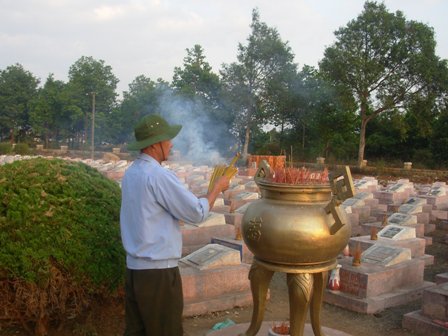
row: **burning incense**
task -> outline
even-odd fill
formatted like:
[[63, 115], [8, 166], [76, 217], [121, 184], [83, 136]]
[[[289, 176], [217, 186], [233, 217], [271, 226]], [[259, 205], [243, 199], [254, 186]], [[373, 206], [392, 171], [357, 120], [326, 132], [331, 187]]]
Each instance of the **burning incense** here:
[[235, 176], [238, 170], [237, 169], [234, 165], [240, 157], [240, 153], [237, 153], [232, 160], [229, 165], [230, 166], [223, 165], [219, 165], [215, 166], [214, 170], [211, 176], [209, 184], [208, 191], [209, 193], [213, 188], [213, 187], [217, 180], [218, 179], [222, 176], [226, 176], [230, 179]]
[[329, 182], [328, 175], [329, 177], [329, 173], [326, 168], [322, 171], [318, 171], [314, 172], [304, 167], [300, 168], [282, 168], [274, 169], [274, 173], [272, 177], [272, 182], [278, 183], [295, 184], [324, 184]]

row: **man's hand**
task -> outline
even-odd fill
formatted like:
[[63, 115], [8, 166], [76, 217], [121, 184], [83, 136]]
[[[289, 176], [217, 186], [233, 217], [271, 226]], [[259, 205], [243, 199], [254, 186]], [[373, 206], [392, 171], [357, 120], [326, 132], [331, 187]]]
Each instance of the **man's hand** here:
[[214, 188], [216, 188], [219, 190], [218, 193], [227, 190], [229, 187], [230, 182], [230, 178], [224, 175], [225, 176], [221, 176], [216, 182], [214, 186]]
[[217, 197], [220, 193], [228, 189], [229, 187], [230, 182], [230, 178], [226, 176], [221, 176], [215, 183], [212, 190], [208, 193], [206, 197], [208, 200], [210, 209], [212, 208]]

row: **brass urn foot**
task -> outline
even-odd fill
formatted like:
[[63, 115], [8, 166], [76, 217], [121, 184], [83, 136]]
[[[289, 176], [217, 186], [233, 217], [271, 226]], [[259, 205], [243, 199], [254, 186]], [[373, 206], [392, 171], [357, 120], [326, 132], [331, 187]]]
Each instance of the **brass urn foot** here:
[[267, 293], [269, 286], [271, 280], [274, 272], [265, 268], [254, 262], [251, 267], [249, 274], [251, 289], [253, 300], [253, 310], [252, 317], [250, 325], [248, 329], [245, 333], [240, 334], [239, 336], [255, 336], [259, 330], [263, 321], [264, 314], [266, 302]]

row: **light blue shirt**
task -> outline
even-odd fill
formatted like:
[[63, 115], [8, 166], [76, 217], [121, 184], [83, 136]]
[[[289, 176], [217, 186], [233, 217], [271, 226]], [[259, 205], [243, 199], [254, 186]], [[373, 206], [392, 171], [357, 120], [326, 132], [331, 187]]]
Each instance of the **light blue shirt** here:
[[127, 268], [132, 269], [142, 269], [169, 268], [177, 266], [178, 261], [182, 253], [182, 237], [179, 220], [192, 223], [199, 223], [209, 216], [209, 206], [207, 198], [198, 198], [185, 187], [173, 172], [163, 167], [154, 159], [148, 155], [142, 153], [125, 172], [122, 182], [122, 199], [120, 217], [121, 236], [124, 248], [127, 254]]

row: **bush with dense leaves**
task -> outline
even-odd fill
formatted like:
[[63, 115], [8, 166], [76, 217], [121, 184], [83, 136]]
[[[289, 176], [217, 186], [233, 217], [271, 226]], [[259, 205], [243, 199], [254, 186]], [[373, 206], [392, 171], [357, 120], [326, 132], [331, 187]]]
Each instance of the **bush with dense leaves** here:
[[11, 143], [3, 142], [1, 143], [0, 144], [0, 155], [10, 154], [12, 151], [12, 147]]
[[14, 148], [14, 152], [19, 155], [26, 155], [30, 153], [29, 145], [26, 143], [17, 143]]
[[106, 178], [96, 170], [84, 164], [53, 159], [36, 158], [28, 160], [18, 161], [0, 167], [0, 299], [2, 306], [0, 320], [20, 321], [28, 328], [32, 326], [36, 335], [44, 335], [49, 322], [76, 316], [93, 298], [108, 295], [122, 283], [125, 269], [124, 254], [121, 244], [119, 228], [120, 188], [116, 183]]

